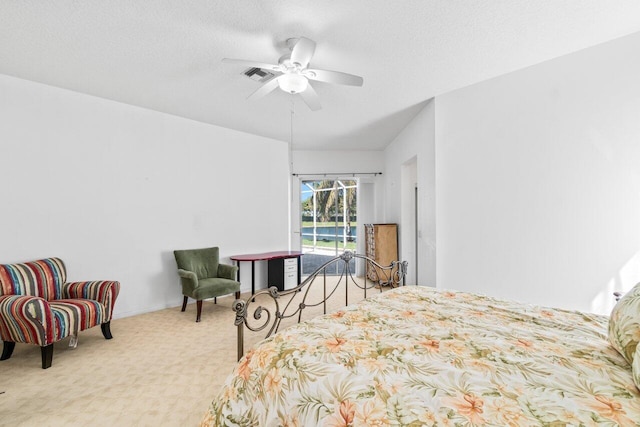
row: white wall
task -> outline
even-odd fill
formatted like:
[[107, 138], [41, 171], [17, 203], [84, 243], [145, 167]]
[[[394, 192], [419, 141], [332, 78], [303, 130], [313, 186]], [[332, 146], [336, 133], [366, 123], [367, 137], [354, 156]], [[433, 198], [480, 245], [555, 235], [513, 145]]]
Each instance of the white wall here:
[[[2, 188], [0, 263], [17, 262], [58, 255], [67, 263], [69, 280], [113, 279], [121, 281], [121, 292], [115, 307], [115, 316], [119, 317], [179, 305], [182, 299], [172, 250], [220, 245], [222, 259], [235, 254], [285, 249], [288, 242], [287, 215], [287, 144], [276, 141], [5, 76], [0, 76], [0, 162]], [[243, 289], [249, 289], [249, 266], [243, 266]]]
[[[406, 283], [435, 286], [436, 282], [436, 212], [435, 203], [436, 199], [435, 168], [435, 104], [433, 100], [425, 101], [425, 106], [384, 151], [385, 163], [384, 215], [380, 222], [399, 223], [400, 259], [409, 261], [409, 270]], [[415, 276], [415, 240], [413, 220], [414, 216], [414, 190], [416, 183], [418, 187], [418, 277]]]
[[360, 151], [306, 150], [293, 150], [292, 154], [293, 168], [293, 173], [304, 174], [359, 173], [382, 172], [385, 165], [383, 152], [378, 150]]
[[640, 61], [640, 33], [440, 96], [436, 100], [437, 266], [439, 287], [473, 291], [535, 303], [607, 313], [613, 304], [612, 291], [628, 289], [640, 280]]

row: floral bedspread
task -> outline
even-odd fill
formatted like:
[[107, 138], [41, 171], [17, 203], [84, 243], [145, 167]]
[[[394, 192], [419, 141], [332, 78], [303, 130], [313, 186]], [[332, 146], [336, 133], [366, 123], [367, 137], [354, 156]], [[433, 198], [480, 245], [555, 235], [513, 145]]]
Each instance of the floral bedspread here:
[[634, 385], [630, 366], [607, 342], [607, 317], [597, 315], [531, 306], [461, 292], [439, 291], [431, 288], [408, 286], [382, 293], [360, 303], [287, 329], [264, 341], [241, 360], [221, 391], [211, 404], [202, 422], [205, 426], [458, 426], [481, 425], [508, 426], [640, 426], [640, 392]]

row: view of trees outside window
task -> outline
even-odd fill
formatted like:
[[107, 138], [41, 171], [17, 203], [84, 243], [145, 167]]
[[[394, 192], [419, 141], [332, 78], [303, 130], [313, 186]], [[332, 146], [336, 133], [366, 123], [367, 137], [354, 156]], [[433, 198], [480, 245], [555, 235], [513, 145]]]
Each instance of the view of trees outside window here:
[[302, 237], [302, 244], [303, 252], [316, 252], [336, 255], [346, 250], [355, 250], [357, 238], [356, 234], [357, 224], [357, 182], [353, 180], [320, 180], [318, 181], [303, 181], [301, 189]]

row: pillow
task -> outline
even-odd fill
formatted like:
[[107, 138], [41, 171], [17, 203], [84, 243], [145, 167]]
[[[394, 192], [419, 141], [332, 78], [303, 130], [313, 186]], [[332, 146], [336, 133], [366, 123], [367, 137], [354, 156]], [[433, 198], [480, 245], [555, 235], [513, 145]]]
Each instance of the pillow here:
[[632, 372], [633, 380], [637, 388], [640, 390], [640, 345], [635, 348], [636, 349], [632, 365]]
[[632, 364], [640, 338], [640, 283], [639, 283], [622, 297], [613, 309], [609, 320], [608, 331], [608, 337], [611, 344], [625, 359], [630, 364]]

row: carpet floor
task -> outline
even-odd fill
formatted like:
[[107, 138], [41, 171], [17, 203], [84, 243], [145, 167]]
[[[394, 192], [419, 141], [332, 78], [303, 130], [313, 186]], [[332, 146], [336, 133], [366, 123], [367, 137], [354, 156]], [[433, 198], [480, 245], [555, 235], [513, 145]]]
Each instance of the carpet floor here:
[[[111, 322], [112, 340], [105, 340], [98, 326], [80, 333], [77, 348], [69, 348], [69, 338], [55, 344], [52, 368], [41, 370], [40, 348], [33, 345], [17, 344], [11, 359], [0, 362], [0, 426], [197, 426], [209, 405], [236, 364], [236, 328], [233, 324], [235, 315], [231, 308], [234, 296], [219, 297], [217, 304], [207, 300], [203, 305], [202, 322], [195, 323], [195, 304], [189, 304], [184, 314], [177, 307], [115, 320]], [[344, 305], [346, 300], [344, 288], [340, 286], [331, 299], [327, 311], [332, 311]], [[245, 337], [245, 352], [265, 336], [247, 333]], [[362, 299], [362, 292], [350, 285], [349, 304]], [[306, 309], [303, 320], [323, 313], [322, 306]], [[310, 301], [319, 301], [323, 293], [323, 286], [313, 286]], [[294, 322], [291, 318], [283, 327]]]

